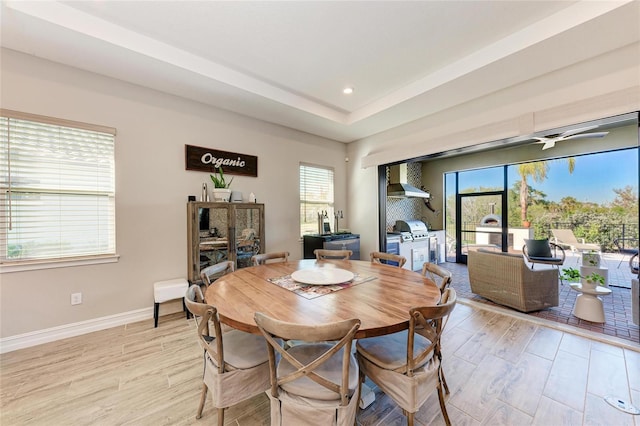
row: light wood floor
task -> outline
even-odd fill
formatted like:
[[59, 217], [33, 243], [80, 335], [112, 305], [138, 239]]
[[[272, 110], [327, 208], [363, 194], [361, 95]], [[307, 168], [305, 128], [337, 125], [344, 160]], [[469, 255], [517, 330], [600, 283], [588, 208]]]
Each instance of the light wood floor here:
[[[608, 405], [602, 397], [613, 394], [640, 406], [640, 352], [567, 333], [516, 317], [459, 303], [454, 310], [443, 339], [444, 367], [451, 392], [446, 402], [453, 425], [598, 425], [640, 425], [640, 417], [626, 414]], [[154, 329], [152, 320], [146, 321], [0, 355], [0, 421], [1, 425], [164, 425], [215, 424], [216, 414], [210, 403], [206, 403], [203, 418], [197, 422], [195, 415], [201, 388], [202, 352], [197, 344], [194, 322], [185, 320], [182, 313], [161, 317], [159, 328]], [[360, 425], [386, 425], [407, 424], [400, 409], [376, 388], [376, 402], [357, 416]], [[226, 423], [232, 425], [269, 425], [268, 401], [264, 394], [227, 410]], [[418, 425], [444, 425], [435, 391], [415, 417]]]

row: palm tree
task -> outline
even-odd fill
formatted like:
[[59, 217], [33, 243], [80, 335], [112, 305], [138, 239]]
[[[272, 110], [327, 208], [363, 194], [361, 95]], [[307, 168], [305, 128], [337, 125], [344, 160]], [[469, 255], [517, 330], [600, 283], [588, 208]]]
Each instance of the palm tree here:
[[[518, 166], [518, 172], [521, 178], [519, 196], [520, 196], [521, 218], [522, 222], [527, 221], [527, 213], [529, 201], [529, 186], [527, 180], [529, 176], [536, 182], [541, 182], [546, 179], [549, 168], [549, 161], [537, 161], [535, 162], [523, 163]], [[572, 157], [567, 158], [569, 173], [573, 172], [575, 168], [575, 159]]]

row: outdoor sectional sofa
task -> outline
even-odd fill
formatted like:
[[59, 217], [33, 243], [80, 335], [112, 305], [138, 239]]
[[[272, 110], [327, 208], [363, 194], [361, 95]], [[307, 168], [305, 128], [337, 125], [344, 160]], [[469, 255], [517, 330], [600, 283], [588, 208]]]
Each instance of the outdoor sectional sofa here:
[[524, 312], [531, 312], [559, 305], [559, 276], [557, 268], [533, 270], [528, 267], [521, 254], [513, 254], [479, 249], [468, 252], [468, 269], [470, 285], [472, 292], [496, 303]]

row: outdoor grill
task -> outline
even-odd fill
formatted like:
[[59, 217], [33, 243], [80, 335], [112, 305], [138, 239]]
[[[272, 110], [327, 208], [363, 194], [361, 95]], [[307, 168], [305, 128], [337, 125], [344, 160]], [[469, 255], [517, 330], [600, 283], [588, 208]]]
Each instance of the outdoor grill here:
[[403, 242], [408, 241], [418, 241], [425, 240], [429, 238], [428, 229], [427, 225], [423, 222], [419, 220], [397, 220], [394, 226], [394, 234], [400, 234], [401, 238]]

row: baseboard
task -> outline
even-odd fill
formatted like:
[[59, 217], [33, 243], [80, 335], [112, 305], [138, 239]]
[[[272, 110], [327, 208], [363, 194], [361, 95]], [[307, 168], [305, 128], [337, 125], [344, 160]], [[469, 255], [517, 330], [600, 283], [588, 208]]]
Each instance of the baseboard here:
[[153, 318], [153, 308], [151, 307], [89, 320], [50, 328], [8, 337], [0, 339], [0, 354], [9, 352], [42, 344], [67, 338], [85, 334], [118, 326]]

